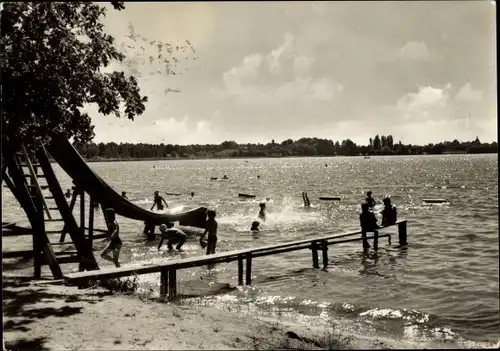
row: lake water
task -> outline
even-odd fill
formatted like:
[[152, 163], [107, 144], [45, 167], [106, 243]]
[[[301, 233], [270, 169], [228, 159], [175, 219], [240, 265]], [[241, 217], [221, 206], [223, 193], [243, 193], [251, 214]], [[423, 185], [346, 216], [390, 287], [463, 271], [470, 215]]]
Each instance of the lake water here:
[[[91, 163], [91, 167], [118, 191], [127, 191], [130, 201], [149, 209], [153, 190], [183, 193], [180, 197], [164, 196], [170, 206], [206, 206], [216, 209], [219, 226], [218, 252], [259, 246], [316, 236], [339, 234], [359, 227], [359, 204], [364, 200], [366, 191], [371, 190], [377, 201], [389, 195], [398, 209], [398, 217], [408, 219], [408, 250], [387, 247], [386, 238], [381, 239], [378, 257], [364, 257], [360, 242], [332, 246], [329, 250], [330, 265], [327, 270], [313, 269], [309, 250], [254, 259], [253, 266], [253, 285], [202, 298], [191, 298], [191, 303], [209, 304], [222, 308], [229, 306], [254, 313], [280, 315], [304, 323], [321, 325], [334, 319], [336, 328], [370, 337], [382, 336], [400, 341], [402, 346], [408, 341], [449, 343], [463, 347], [476, 347], [496, 343], [500, 335], [499, 306], [498, 170], [497, 155], [442, 155], [424, 156], [307, 158], [197, 160]], [[203, 254], [196, 240], [187, 242], [184, 253], [172, 255], [157, 251], [156, 245], [144, 245], [142, 238], [142, 223], [119, 217], [124, 245], [121, 258], [124, 264], [140, 264]], [[203, 267], [178, 272], [179, 292], [194, 293], [224, 283], [237, 284], [237, 264], [219, 264], [211, 270]], [[258, 237], [249, 232], [250, 223], [258, 214], [258, 203], [269, 196], [267, 219]], [[6, 191], [4, 197], [4, 218], [23, 223], [24, 214], [17, 206], [11, 194]], [[157, 274], [141, 277], [141, 288], [157, 291], [159, 279]], [[56, 164], [56, 172], [64, 189], [72, 185], [69, 179]], [[423, 198], [446, 198], [450, 203], [433, 205], [423, 204]], [[324, 202], [317, 200], [320, 195], [333, 195], [342, 197], [341, 202]], [[313, 209], [302, 208], [301, 191], [307, 191]], [[257, 194], [256, 199], [242, 200], [237, 197], [238, 192]], [[4, 240], [4, 250], [18, 247], [20, 241]], [[222, 177], [225, 173], [230, 179], [225, 181], [208, 181], [211, 176]], [[383, 231], [393, 233], [393, 246], [397, 244], [397, 228]], [[101, 214], [96, 217], [98, 227], [105, 228]], [[195, 192], [195, 200], [187, 200], [191, 191]], [[98, 261], [104, 266], [111, 263]]]

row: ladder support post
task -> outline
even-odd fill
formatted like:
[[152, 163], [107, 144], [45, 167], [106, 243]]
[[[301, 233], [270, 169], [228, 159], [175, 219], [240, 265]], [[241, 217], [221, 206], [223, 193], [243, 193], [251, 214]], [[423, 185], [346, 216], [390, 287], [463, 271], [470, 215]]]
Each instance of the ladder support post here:
[[85, 234], [85, 193], [82, 189], [80, 192], [80, 227], [83, 234]]
[[93, 203], [94, 205], [94, 199], [91, 195], [90, 197], [89, 217], [89, 242], [91, 247], [93, 247], [93, 241], [94, 213], [94, 208]]

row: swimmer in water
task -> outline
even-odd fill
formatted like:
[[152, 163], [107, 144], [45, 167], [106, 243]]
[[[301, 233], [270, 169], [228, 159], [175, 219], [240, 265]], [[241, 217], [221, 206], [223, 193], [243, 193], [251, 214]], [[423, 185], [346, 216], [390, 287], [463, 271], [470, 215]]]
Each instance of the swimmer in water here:
[[228, 179], [227, 175], [224, 175], [222, 178], [222, 179], [227, 180]]
[[266, 214], [265, 212], [266, 208], [266, 204], [262, 202], [259, 206], [260, 206], [260, 210], [258, 216], [261, 219], [265, 221], [266, 219]]
[[365, 200], [366, 204], [368, 204], [368, 207], [371, 208], [375, 207], [376, 203], [375, 199], [373, 198], [372, 197], [372, 192], [370, 191], [369, 190], [366, 194], [367, 196]]
[[216, 245], [217, 241], [217, 231], [218, 225], [216, 219], [215, 221], [216, 213], [214, 210], [208, 210], [207, 215], [206, 228], [199, 240], [203, 248], [202, 242], [206, 234], [208, 234], [206, 250], [206, 255], [215, 254]]
[[305, 209], [310, 207], [310, 202], [309, 200], [306, 192], [302, 192], [302, 196], [304, 204]]
[[189, 199], [193, 199], [194, 198], [194, 194], [196, 193], [192, 192], [191, 193], [191, 198]]
[[164, 198], [159, 195], [159, 191], [155, 191], [154, 194], [154, 201], [153, 205], [150, 210], [152, 211], [155, 206], [156, 206], [159, 211], [160, 209], [160, 211], [164, 209], [163, 204], [164, 203], [166, 208], [168, 208], [168, 205], [164, 199]]
[[251, 225], [250, 231], [254, 232], [258, 232], [260, 231], [259, 227], [260, 223], [259, 221], [253, 221]]
[[178, 251], [182, 251], [182, 245], [186, 242], [187, 236], [183, 231], [179, 229], [174, 227], [174, 223], [170, 222], [165, 223], [160, 225], [161, 239], [158, 246], [159, 251], [165, 239], [167, 242], [168, 251], [173, 251], [173, 245], [177, 243], [176, 248]]
[[155, 240], [156, 236], [155, 233], [155, 226], [154, 224], [147, 221], [145, 221], [144, 224], [143, 234], [147, 236], [148, 241]]
[[[122, 242], [119, 236], [119, 227], [116, 217], [114, 209], [110, 208], [106, 209], [108, 221], [108, 233], [107, 237], [102, 241], [104, 242], [109, 241], [109, 243], [101, 253], [101, 258], [110, 261], [114, 263], [116, 267], [120, 267], [119, 259], [120, 251], [122, 246]], [[112, 256], [108, 255], [112, 252]]]
[[67, 189], [66, 193], [65, 194], [66, 198], [70, 198], [72, 195], [72, 193], [70, 189]]

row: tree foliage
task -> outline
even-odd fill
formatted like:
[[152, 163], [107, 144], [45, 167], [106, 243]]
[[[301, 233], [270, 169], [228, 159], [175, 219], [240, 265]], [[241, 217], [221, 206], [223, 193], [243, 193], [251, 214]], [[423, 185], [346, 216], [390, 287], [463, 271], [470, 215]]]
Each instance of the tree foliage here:
[[[40, 142], [50, 142], [50, 137], [59, 134], [83, 143], [89, 142], [95, 136], [89, 115], [80, 110], [88, 104], [96, 104], [99, 112], [105, 115], [112, 114], [132, 119], [144, 112], [147, 97], [141, 95], [136, 78], [121, 71], [103, 72], [104, 68], [115, 62], [123, 62], [126, 56], [116, 48], [115, 39], [104, 31], [104, 26], [100, 21], [106, 14], [106, 8], [99, 4], [88, 2], [4, 2], [1, 14], [0, 58], [2, 82], [2, 132], [13, 142], [24, 142], [28, 147]], [[120, 10], [124, 8], [123, 2], [112, 1], [114, 8]]]
[[[193, 158], [226, 157], [275, 157], [298, 156], [347, 156], [370, 155], [407, 155], [451, 153], [498, 153], [497, 143], [460, 142], [457, 140], [420, 146], [414, 145], [405, 145], [400, 142], [391, 146], [387, 145], [379, 149], [375, 149], [370, 145], [358, 145], [349, 139], [334, 142], [328, 139], [308, 138], [302, 138], [295, 141], [288, 139], [278, 144], [274, 143], [260, 144], [239, 144], [233, 141], [226, 141], [218, 145], [211, 144], [199, 145], [146, 144], [116, 143], [112, 142], [104, 144], [104, 143], [75, 144], [76, 148], [83, 157], [90, 160], [122, 159], [126, 160], [131, 159]], [[387, 136], [384, 140], [392, 140], [392, 136]]]

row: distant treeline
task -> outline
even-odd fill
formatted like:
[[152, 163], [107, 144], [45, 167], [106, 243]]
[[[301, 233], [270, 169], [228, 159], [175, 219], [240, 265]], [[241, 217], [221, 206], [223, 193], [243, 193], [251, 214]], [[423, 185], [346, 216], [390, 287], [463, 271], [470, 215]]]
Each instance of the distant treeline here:
[[213, 144], [195, 145], [149, 144], [141, 143], [137, 144], [125, 143], [116, 144], [115, 142], [83, 145], [74, 144], [81, 155], [88, 160], [101, 159], [147, 159], [180, 158], [207, 158], [238, 157], [278, 157], [301, 156], [344, 156], [377, 155], [412, 155], [458, 153], [498, 153], [497, 142], [489, 143], [481, 143], [478, 138], [469, 142], [463, 142], [456, 140], [421, 146], [401, 143], [401, 140], [395, 144], [392, 136], [376, 136], [370, 139], [368, 145], [358, 145], [349, 139], [335, 142], [327, 139], [311, 138], [303, 138], [296, 140], [288, 139], [280, 143], [271, 142], [266, 144], [239, 144], [233, 141], [225, 141], [218, 145]]

